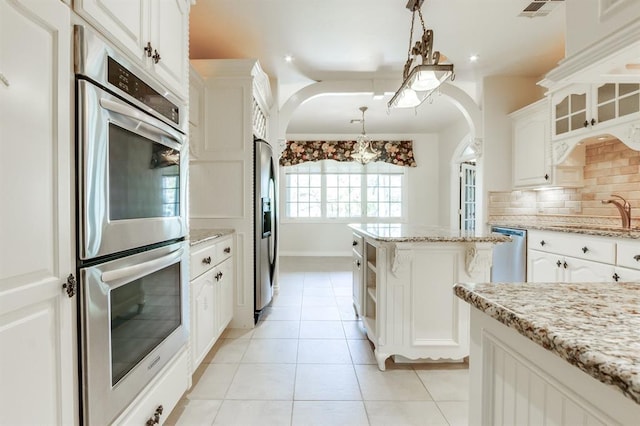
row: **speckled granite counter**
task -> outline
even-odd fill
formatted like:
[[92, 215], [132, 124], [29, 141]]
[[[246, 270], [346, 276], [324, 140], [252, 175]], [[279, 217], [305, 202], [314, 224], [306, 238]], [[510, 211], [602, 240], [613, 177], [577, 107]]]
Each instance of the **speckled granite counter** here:
[[190, 245], [192, 246], [198, 244], [227, 235], [230, 235], [236, 231], [233, 229], [190, 229]]
[[536, 343], [549, 350], [603, 383], [615, 386], [627, 397], [640, 404], [640, 283], [625, 283], [551, 284], [534, 283], [528, 284], [455, 284], [454, 289], [456, 295], [481, 311]]
[[509, 237], [502, 235], [492, 234], [488, 233], [460, 231], [442, 227], [425, 226], [402, 224], [350, 224], [349, 227], [355, 232], [378, 241], [387, 242], [486, 242], [497, 243], [510, 241]]

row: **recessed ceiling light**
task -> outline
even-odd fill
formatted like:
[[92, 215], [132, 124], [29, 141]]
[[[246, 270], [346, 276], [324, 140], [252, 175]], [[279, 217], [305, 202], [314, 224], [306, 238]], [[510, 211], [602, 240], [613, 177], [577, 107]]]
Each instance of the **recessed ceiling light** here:
[[292, 55], [285, 55], [284, 58], [285, 62], [289, 63], [293, 62], [293, 58], [294, 59]]
[[477, 62], [479, 60], [479, 56], [475, 54], [471, 55], [470, 54], [469, 61], [472, 62]]

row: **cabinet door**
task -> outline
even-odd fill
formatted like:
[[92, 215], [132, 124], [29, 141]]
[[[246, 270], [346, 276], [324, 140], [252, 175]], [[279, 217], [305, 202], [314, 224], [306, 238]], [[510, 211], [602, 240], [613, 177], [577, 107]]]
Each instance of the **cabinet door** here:
[[563, 270], [561, 266], [559, 267], [557, 263], [558, 261], [562, 262], [559, 256], [535, 250], [529, 250], [527, 258], [528, 266], [528, 282], [544, 282], [551, 283], [563, 281]]
[[156, 74], [180, 96], [186, 98], [188, 91], [188, 16], [189, 8], [185, 0], [164, 0], [162, 1], [151, 1], [150, 8], [150, 38], [154, 51], [152, 55], [159, 54], [159, 61], [152, 57], [151, 64]]
[[362, 316], [363, 312], [363, 259], [361, 255], [354, 250], [353, 251], [352, 278], [353, 294], [353, 301], [354, 307], [358, 316]]
[[514, 122], [513, 135], [514, 160], [513, 165], [514, 186], [519, 187], [530, 186], [549, 183], [550, 177], [549, 167], [547, 163], [547, 151], [549, 140], [549, 122], [547, 109], [528, 116], [523, 117]]
[[640, 271], [633, 269], [621, 267], [616, 267], [614, 271], [613, 281], [618, 282], [640, 282]]
[[0, 424], [52, 424], [69, 425], [77, 424], [76, 365], [74, 298], [69, 298], [61, 286], [74, 270], [72, 232], [72, 199], [70, 111], [71, 52], [70, 9], [60, 1], [23, 0], [19, 1], [0, 0], [0, 153], [0, 317]]
[[216, 283], [218, 296], [217, 298], [218, 316], [216, 336], [220, 336], [233, 317], [234, 298], [235, 278], [234, 273], [233, 258], [231, 258], [226, 260], [216, 267]]
[[145, 59], [144, 47], [150, 41], [148, 35], [148, 0], [74, 0], [74, 7], [78, 14], [84, 18], [97, 28], [113, 42], [119, 44], [121, 48], [126, 49], [131, 56], [141, 61]]
[[192, 328], [192, 348], [193, 366], [194, 370], [198, 366], [209, 349], [216, 334], [216, 311], [215, 307], [216, 299], [215, 290], [215, 278], [216, 270], [215, 268], [193, 280], [191, 284], [192, 298], [193, 321]]
[[560, 94], [555, 94], [552, 98], [552, 127], [554, 139], [565, 137], [584, 130], [591, 125], [591, 120], [596, 118], [593, 115], [591, 106], [592, 98], [592, 88], [588, 85], [576, 85], [570, 89]]
[[567, 264], [565, 272], [564, 281], [569, 282], [609, 282], [613, 281], [614, 269], [611, 265], [574, 258], [570, 257], [566, 257], [564, 260]]

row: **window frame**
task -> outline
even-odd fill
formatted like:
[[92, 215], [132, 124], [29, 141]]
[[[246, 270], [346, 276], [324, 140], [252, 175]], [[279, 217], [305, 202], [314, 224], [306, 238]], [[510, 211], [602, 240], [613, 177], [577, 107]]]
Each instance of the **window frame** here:
[[[358, 217], [327, 217], [327, 191], [326, 176], [330, 174], [354, 174], [356, 171], [339, 171], [340, 168], [350, 168], [354, 169], [353, 162], [339, 162], [332, 160], [323, 160], [310, 163], [321, 169], [318, 173], [321, 177], [321, 217], [287, 217], [287, 175], [292, 173], [286, 171], [292, 167], [301, 166], [280, 166], [279, 176], [280, 180], [279, 184], [280, 198], [278, 203], [280, 208], [279, 219], [280, 223], [305, 224], [317, 224], [328, 223], [337, 224], [342, 223], [346, 224], [353, 223], [395, 223], [406, 222], [408, 209], [408, 188], [409, 174], [404, 166], [397, 166], [386, 163], [378, 163], [384, 166], [375, 166], [376, 163], [370, 163], [364, 166], [357, 164], [361, 168], [362, 182], [360, 189], [361, 195], [362, 216]], [[367, 199], [367, 175], [382, 175], [400, 175], [402, 180], [401, 217], [366, 217]], [[397, 167], [397, 173], [379, 170], [381, 167]], [[311, 171], [306, 174], [315, 173]]]

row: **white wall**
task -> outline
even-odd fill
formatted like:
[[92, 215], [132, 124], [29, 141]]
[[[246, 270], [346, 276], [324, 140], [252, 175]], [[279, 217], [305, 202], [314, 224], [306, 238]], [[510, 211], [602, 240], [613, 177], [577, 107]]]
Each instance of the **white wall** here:
[[[439, 155], [438, 136], [434, 134], [369, 134], [371, 139], [390, 140], [414, 140], [414, 151], [417, 167], [406, 169], [407, 197], [407, 222], [431, 225], [438, 225], [439, 215], [438, 211], [440, 192], [439, 169]], [[289, 222], [280, 214], [279, 250], [281, 256], [351, 256], [351, 233], [345, 222], [302, 223]], [[318, 134], [291, 134], [286, 137], [291, 140], [342, 140], [353, 139], [354, 135]], [[284, 212], [283, 197], [280, 196], [280, 212]], [[281, 188], [284, 180], [281, 172]]]
[[[633, 21], [638, 21], [640, 17], [640, 1], [636, 0], [566, 0], [566, 27], [565, 56], [569, 57], [607, 36], [612, 34]], [[601, 14], [600, 10], [601, 4], [615, 4], [608, 13]], [[613, 52], [602, 52], [603, 56]]]
[[469, 134], [470, 130], [469, 126], [465, 119], [461, 116], [460, 120], [456, 122], [444, 129], [439, 133], [439, 172], [440, 190], [438, 218], [438, 222], [440, 226], [450, 227], [451, 197], [451, 164], [452, 158], [456, 149], [462, 140]]

